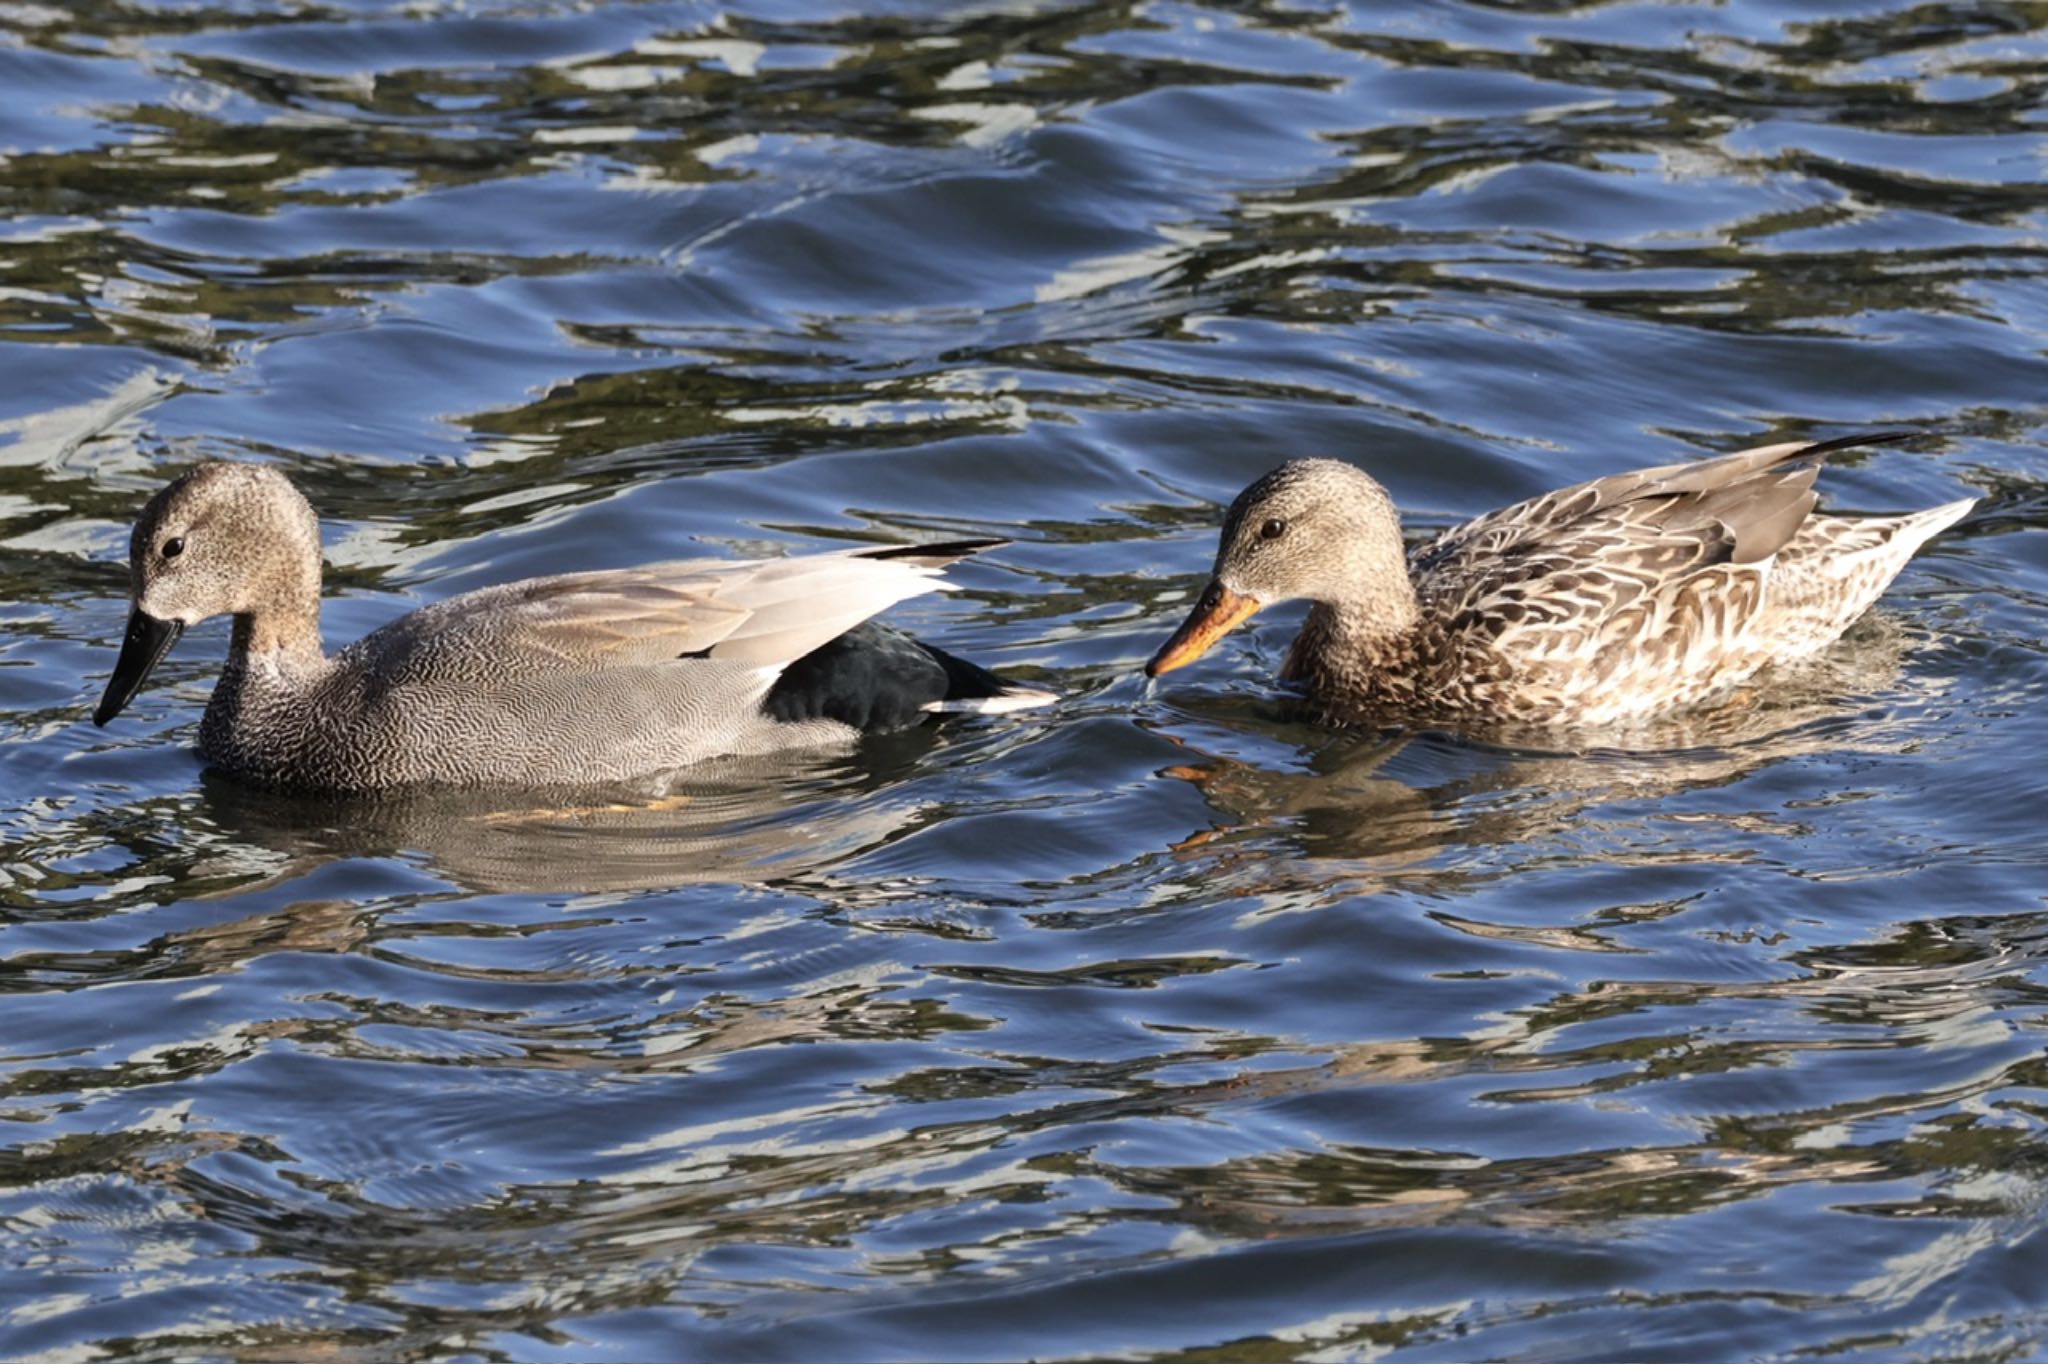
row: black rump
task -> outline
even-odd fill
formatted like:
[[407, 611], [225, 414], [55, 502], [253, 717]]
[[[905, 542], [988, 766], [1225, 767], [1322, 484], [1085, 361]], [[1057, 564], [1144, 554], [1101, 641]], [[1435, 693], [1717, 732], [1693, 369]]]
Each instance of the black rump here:
[[925, 707], [935, 702], [997, 696], [1007, 684], [989, 671], [889, 627], [867, 622], [824, 644], [786, 667], [764, 700], [763, 709], [773, 719], [787, 723], [820, 718], [836, 720], [866, 732], [908, 727], [927, 717]]

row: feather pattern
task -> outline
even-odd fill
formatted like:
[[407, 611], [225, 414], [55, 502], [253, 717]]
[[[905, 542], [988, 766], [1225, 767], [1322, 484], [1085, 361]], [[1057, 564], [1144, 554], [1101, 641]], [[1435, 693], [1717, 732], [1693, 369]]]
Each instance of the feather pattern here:
[[477, 590], [421, 609], [361, 642], [388, 668], [420, 667], [428, 658], [464, 650], [489, 659], [500, 669], [614, 668], [695, 657], [770, 669], [789, 663], [900, 601], [945, 588], [943, 566], [1000, 541], [983, 540], [924, 547], [918, 558], [869, 549], [768, 560], [690, 560], [618, 570], [563, 574]]
[[[1704, 461], [1643, 469], [1555, 490], [1446, 530], [1402, 561], [1392, 503], [1366, 474], [1334, 461], [1297, 461], [1259, 482], [1231, 509], [1212, 591], [1256, 603], [1306, 595], [1316, 601], [1283, 669], [1329, 710], [1544, 724], [1611, 724], [1711, 700], [1773, 662], [1803, 658], [1826, 646], [1872, 603], [1925, 540], [1967, 514], [1973, 499], [1899, 517], [1843, 518], [1815, 514], [1818, 463], [1833, 451], [1899, 439], [1891, 435], [1766, 446]], [[1153, 668], [1185, 662], [1167, 646]]]
[[[131, 611], [127, 637], [94, 719], [102, 725], [120, 713], [185, 626], [224, 613], [236, 620], [228, 661], [200, 724], [199, 751], [225, 773], [269, 786], [352, 793], [416, 785], [557, 784], [617, 781], [718, 756], [850, 740], [862, 730], [914, 723], [933, 703], [1047, 704], [1050, 694], [1014, 686], [972, 664], [864, 621], [902, 600], [944, 588], [943, 568], [1000, 540], [885, 547], [758, 561], [696, 560], [524, 580], [465, 593], [403, 616], [330, 657], [319, 640], [320, 554], [318, 518], [282, 474], [264, 465], [203, 463], [153, 497], [131, 537]], [[156, 548], [171, 539], [188, 548], [167, 556]]]

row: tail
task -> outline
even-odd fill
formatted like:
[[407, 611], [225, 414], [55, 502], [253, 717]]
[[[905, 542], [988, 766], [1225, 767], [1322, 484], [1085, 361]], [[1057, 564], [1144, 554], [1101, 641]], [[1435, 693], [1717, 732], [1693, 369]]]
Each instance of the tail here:
[[[1000, 714], [1047, 705], [1059, 699], [1056, 693], [1011, 683], [986, 669], [920, 640], [910, 640], [944, 672], [944, 695], [921, 704], [920, 710], [935, 713]], [[861, 553], [859, 557], [903, 560], [927, 567], [942, 567], [979, 552], [1009, 544], [1007, 540], [992, 538], [897, 546]]]
[[915, 725], [931, 712], [1001, 713], [1047, 704], [1057, 699], [1052, 693], [1016, 686], [985, 669], [906, 634], [870, 621], [854, 627], [785, 667], [762, 702], [764, 714], [783, 723], [829, 718], [863, 731], [881, 731]]
[[1902, 545], [1910, 545], [1909, 556], [1936, 535], [1957, 523], [1977, 506], [1978, 498], [1966, 498], [1897, 518], [1895, 523], [1898, 527], [1896, 538]]
[[988, 670], [922, 641], [914, 641], [945, 673], [945, 693], [941, 698], [924, 703], [920, 709], [936, 713], [1000, 714], [1048, 705], [1059, 699], [1056, 693], [1009, 682]]

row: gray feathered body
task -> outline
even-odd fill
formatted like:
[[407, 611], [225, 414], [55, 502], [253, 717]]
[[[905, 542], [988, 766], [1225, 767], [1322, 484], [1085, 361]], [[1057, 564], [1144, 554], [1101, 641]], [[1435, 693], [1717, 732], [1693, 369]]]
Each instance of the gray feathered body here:
[[[231, 775], [281, 788], [360, 792], [414, 785], [577, 784], [616, 781], [709, 759], [852, 740], [861, 730], [824, 713], [773, 715], [762, 705], [786, 670], [896, 601], [942, 588], [940, 569], [991, 541], [741, 561], [705, 560], [533, 579], [473, 591], [417, 610], [327, 658], [314, 635], [269, 649], [239, 617], [230, 658], [201, 724], [201, 755]], [[985, 710], [1044, 703], [1048, 694], [1003, 686], [999, 679], [906, 639], [906, 647], [979, 675]], [[947, 709], [945, 669], [932, 660], [909, 711]], [[889, 654], [882, 633], [871, 627], [857, 633], [865, 653]]]
[[418, 785], [600, 784], [679, 767], [707, 758], [847, 741], [864, 729], [897, 727], [939, 710], [999, 712], [1049, 703], [1051, 694], [1013, 685], [966, 661], [866, 622], [895, 603], [944, 588], [943, 568], [1000, 540], [875, 547], [766, 560], [699, 560], [536, 578], [475, 591], [420, 609], [329, 657], [320, 641], [320, 525], [311, 507], [279, 470], [263, 465], [211, 462], [198, 465], [153, 496], [130, 535], [130, 621], [94, 721], [102, 726], [120, 714], [185, 627], [224, 613], [235, 621], [229, 660], [201, 723], [200, 752], [227, 774], [278, 788], [353, 793]]
[[201, 720], [200, 755], [229, 775], [280, 789], [363, 791], [418, 785], [577, 784], [615, 782], [725, 754], [755, 753], [852, 739], [858, 731], [830, 719], [777, 723], [760, 710], [774, 675], [748, 664], [698, 657], [581, 668], [532, 648], [506, 648], [485, 617], [487, 639], [472, 639], [462, 615], [498, 588], [427, 607], [368, 636], [329, 659], [304, 661], [236, 649]]

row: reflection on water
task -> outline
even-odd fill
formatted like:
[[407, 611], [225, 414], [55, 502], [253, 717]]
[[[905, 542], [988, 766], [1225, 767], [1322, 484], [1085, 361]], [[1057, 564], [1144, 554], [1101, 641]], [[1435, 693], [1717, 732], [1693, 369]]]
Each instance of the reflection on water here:
[[[470, 892], [590, 893], [663, 888], [699, 882], [755, 883], [801, 876], [886, 840], [916, 814], [891, 799], [872, 771], [841, 752], [799, 752], [710, 762], [636, 786], [515, 791], [418, 791], [373, 798], [283, 797], [207, 774], [199, 816], [240, 844], [253, 844], [281, 861], [273, 876], [294, 880], [320, 863], [385, 856], [402, 849], [437, 877]], [[903, 748], [904, 740], [891, 737], [872, 746]]]
[[[1319, 727], [1317, 707], [1285, 698], [1250, 706], [1236, 700], [1202, 707], [1197, 715], [1227, 730], [1283, 738], [1298, 747], [1306, 765], [1286, 768], [1220, 755], [1163, 769], [1163, 775], [1191, 782], [1203, 793], [1218, 823], [1180, 844], [1184, 852], [1218, 839], [1248, 844], [1252, 861], [1270, 871], [1276, 863], [1262, 841], [1277, 832], [1312, 856], [1310, 876], [1327, 876], [1338, 859], [1394, 858], [1434, 866], [1428, 854], [1448, 844], [1529, 847], [1574, 829], [1589, 807], [1728, 785], [1759, 769], [1807, 755], [1832, 758], [1861, 747], [1878, 753], [1912, 744], [1911, 733], [1884, 728], [1873, 712], [1918, 688], [1917, 704], [1939, 703], [1948, 679], [1906, 677], [1908, 658], [1929, 644], [1882, 614], [1859, 621], [1836, 649], [1807, 664], [1768, 673], [1719, 708], [1660, 718], [1632, 730], [1576, 733], [1530, 728], [1519, 735], [1549, 748], [1506, 746], [1513, 729], [1479, 740], [1465, 735]], [[1433, 750], [1426, 763], [1449, 779], [1420, 790], [1389, 774], [1389, 764], [1411, 742]], [[1557, 746], [1586, 738], [1607, 742], [1572, 749]]]
[[[10, 1358], [1233, 1358], [1402, 1359], [2019, 1358], [2042, 1351], [2038, 1259], [2048, 578], [2041, 16], [2027, 6], [1580, 4], [830, 6], [510, 3], [189, 6], [93, 0], [0, 9], [0, 780], [0, 988], [9, 996], [0, 1077], [0, 1353]], [[932, 535], [1010, 536], [901, 623], [1068, 698], [1051, 713], [949, 721], [845, 751], [714, 766], [624, 790], [307, 802], [202, 775], [189, 747], [224, 645], [195, 639], [111, 734], [85, 723], [123, 628], [126, 526], [151, 489], [195, 460], [277, 460], [326, 517], [329, 638], [352, 639], [425, 600], [522, 574]], [[1283, 457], [1338, 454], [1368, 463], [1422, 534], [1556, 485], [1708, 451], [1883, 427], [1918, 439], [1842, 457], [1821, 485], [1830, 510], [1883, 512], [1984, 497], [1820, 666], [1763, 678], [1731, 707], [1603, 739], [1330, 731], [1303, 722], [1272, 682], [1293, 622], [1277, 611], [1163, 685], [1136, 675], [1203, 581], [1221, 503]]]

